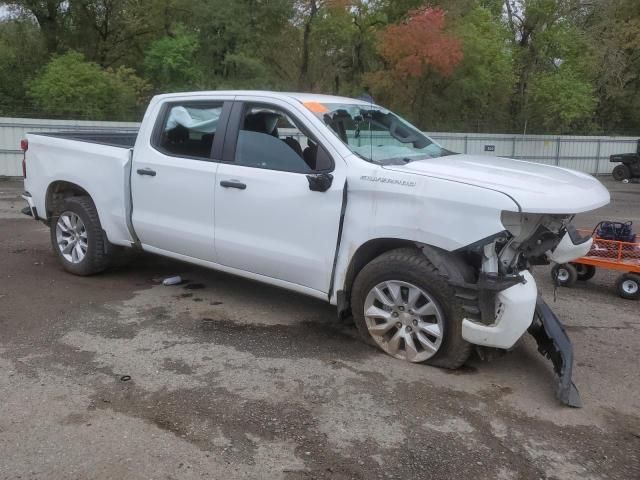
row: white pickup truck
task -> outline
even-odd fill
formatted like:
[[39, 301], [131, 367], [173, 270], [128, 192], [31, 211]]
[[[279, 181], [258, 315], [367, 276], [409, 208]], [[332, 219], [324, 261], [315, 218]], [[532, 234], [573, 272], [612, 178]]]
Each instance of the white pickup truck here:
[[456, 154], [440, 146], [403, 119], [380, 106], [360, 100], [326, 95], [248, 91], [214, 91], [160, 95], [152, 99], [138, 133], [30, 133], [23, 142], [26, 212], [50, 226], [52, 247], [66, 271], [88, 276], [106, 269], [119, 249], [134, 248], [217, 269], [320, 298], [336, 305], [341, 315], [352, 314], [362, 338], [398, 359], [450, 368], [462, 366], [474, 346], [509, 350], [527, 330], [536, 337], [541, 352], [550, 357], [560, 378], [557, 395], [566, 405], [580, 405], [579, 395], [571, 380], [572, 347], [558, 319], [538, 295], [530, 265], [573, 260], [589, 251], [590, 239], [580, 238], [570, 224], [573, 215], [608, 204], [609, 193], [594, 177], [567, 169], [497, 157]]

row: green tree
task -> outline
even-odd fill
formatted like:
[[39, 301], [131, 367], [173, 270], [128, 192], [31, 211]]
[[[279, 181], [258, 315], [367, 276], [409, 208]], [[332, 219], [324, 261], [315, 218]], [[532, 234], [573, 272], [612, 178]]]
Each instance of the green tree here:
[[132, 119], [136, 117], [137, 92], [130, 82], [124, 80], [127, 76], [130, 80], [133, 75], [102, 69], [99, 65], [85, 60], [82, 54], [75, 52], [70, 52], [64, 55], [54, 57], [31, 84], [29, 93], [35, 104], [45, 114], [70, 118], [77, 117], [101, 120], [112, 119], [116, 120]]
[[203, 72], [195, 60], [199, 45], [196, 35], [187, 33], [184, 29], [180, 28], [177, 33], [172, 36], [165, 36], [153, 42], [145, 54], [144, 63], [144, 68], [147, 78], [150, 78], [156, 90], [164, 92], [179, 91], [201, 88], [203, 84]]
[[0, 7], [5, 6], [20, 13], [25, 13], [32, 16], [36, 21], [39, 26], [48, 53], [54, 53], [58, 50], [63, 32], [65, 20], [68, 10], [68, 3], [64, 0], [0, 0]]
[[27, 83], [35, 76], [37, 71], [45, 60], [45, 53], [42, 39], [36, 26], [30, 22], [21, 20], [13, 20], [0, 23], [0, 115], [15, 116], [26, 114], [30, 108], [29, 101], [27, 97]]
[[636, 134], [640, 129], [640, 2], [633, 0], [596, 0], [594, 7], [594, 13], [586, 18], [586, 31], [594, 51], [595, 60], [593, 66], [598, 104], [596, 112], [596, 121], [601, 131], [617, 134]]
[[477, 6], [456, 20], [453, 31], [463, 44], [463, 59], [451, 77], [432, 90], [427, 102], [427, 108], [440, 119], [438, 129], [477, 131], [489, 128], [496, 130], [508, 130], [510, 123], [509, 112], [510, 96], [504, 93], [512, 91], [515, 83], [513, 53], [508, 41], [509, 35], [507, 28], [490, 9], [482, 6]]

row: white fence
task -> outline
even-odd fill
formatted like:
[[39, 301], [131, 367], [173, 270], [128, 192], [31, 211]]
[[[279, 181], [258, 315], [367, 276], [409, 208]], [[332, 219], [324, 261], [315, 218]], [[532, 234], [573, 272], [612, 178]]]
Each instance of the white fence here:
[[50, 120], [15, 118], [0, 117], [0, 176], [22, 176], [22, 170], [21, 163], [23, 154], [20, 149], [20, 141], [27, 132], [77, 130], [119, 130], [137, 130], [140, 124], [131, 122], [111, 122], [89, 121], [59, 120]]
[[609, 162], [609, 156], [615, 154], [636, 152], [638, 137], [580, 136], [518, 135], [498, 134], [433, 133], [429, 136], [452, 151], [463, 153], [496, 155], [569, 168], [596, 175], [609, 174], [616, 164]]
[[[615, 164], [609, 163], [609, 156], [613, 154], [635, 152], [638, 138], [634, 137], [559, 136], [531, 135], [445, 133], [436, 132], [427, 134], [446, 148], [459, 153], [497, 155], [570, 168], [593, 174], [609, 174]], [[103, 130], [136, 130], [140, 124], [128, 122], [106, 122], [4, 118], [0, 118], [0, 176], [20, 176], [22, 154], [19, 148], [20, 141], [28, 131], [59, 131], [68, 129]]]

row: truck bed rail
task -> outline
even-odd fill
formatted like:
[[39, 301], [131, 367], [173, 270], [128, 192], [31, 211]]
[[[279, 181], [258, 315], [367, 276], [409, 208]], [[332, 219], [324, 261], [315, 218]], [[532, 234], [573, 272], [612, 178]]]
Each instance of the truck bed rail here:
[[29, 132], [30, 135], [37, 135], [94, 143], [124, 148], [133, 148], [137, 138], [138, 130], [124, 129], [120, 131], [87, 131], [83, 130], [52, 132]]

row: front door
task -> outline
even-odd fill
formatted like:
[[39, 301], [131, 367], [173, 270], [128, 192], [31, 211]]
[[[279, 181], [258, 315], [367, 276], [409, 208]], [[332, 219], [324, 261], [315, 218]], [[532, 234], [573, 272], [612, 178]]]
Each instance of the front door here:
[[[226, 138], [233, 144], [224, 146], [226, 158], [219, 165], [216, 181], [215, 209], [217, 262], [223, 265], [303, 286], [324, 293], [328, 293], [338, 233], [345, 180], [344, 164], [336, 165], [321, 145], [283, 105], [276, 103], [243, 103], [237, 102], [231, 115]], [[326, 181], [324, 187], [311, 191], [309, 177]]]
[[143, 246], [148, 250], [181, 255], [208, 261], [215, 261], [214, 236], [214, 204], [217, 163], [213, 159], [222, 150], [224, 127], [232, 102], [213, 101], [178, 101], [165, 104], [161, 110], [149, 145], [134, 149], [134, 155], [131, 178], [132, 201], [132, 219], [135, 230]]

